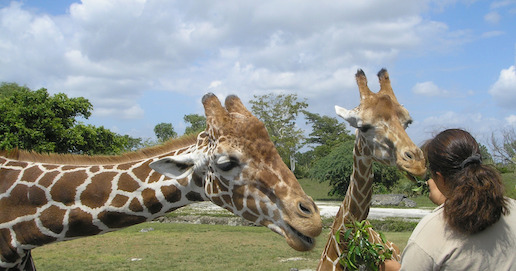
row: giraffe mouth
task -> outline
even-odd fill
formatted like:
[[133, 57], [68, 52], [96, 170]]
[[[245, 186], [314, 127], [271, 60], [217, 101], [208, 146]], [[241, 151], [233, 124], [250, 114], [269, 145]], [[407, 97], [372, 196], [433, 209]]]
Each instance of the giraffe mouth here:
[[298, 238], [309, 246], [313, 247], [315, 244], [315, 242], [314, 238], [312, 238], [303, 234], [290, 225], [288, 223], [287, 225], [289, 230], [291, 230]]
[[287, 223], [286, 222], [286, 227], [281, 227], [274, 224], [268, 224], [268, 228], [282, 236], [286, 239], [288, 244], [294, 249], [298, 251], [307, 251], [313, 249], [315, 245], [315, 239], [303, 234], [299, 231]]

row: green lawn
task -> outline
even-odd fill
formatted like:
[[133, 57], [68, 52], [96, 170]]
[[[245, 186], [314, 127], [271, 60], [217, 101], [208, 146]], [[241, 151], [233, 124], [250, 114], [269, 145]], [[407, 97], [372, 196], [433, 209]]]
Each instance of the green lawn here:
[[[288, 270], [292, 268], [303, 269], [315, 269], [328, 236], [328, 229], [324, 229], [322, 234], [317, 238], [317, 247], [311, 252], [298, 252], [290, 248], [282, 237], [263, 227], [178, 224], [156, 223], [144, 223], [123, 230], [102, 235], [47, 245], [33, 250], [33, 256], [38, 270], [194, 270]], [[321, 183], [301, 178], [300, 182], [306, 193], [316, 200], [334, 200], [339, 201], [342, 199], [326, 196], [329, 189], [327, 183]], [[402, 251], [412, 231], [385, 232], [387, 239], [398, 245]], [[507, 192], [510, 197], [515, 198], [516, 192], [516, 174], [503, 174]], [[429, 203], [426, 196], [411, 198], [423, 206]], [[155, 230], [140, 233], [140, 229], [151, 228]]]
[[[317, 247], [311, 252], [299, 252], [292, 249], [287, 245], [283, 238], [264, 227], [202, 225], [155, 223], [144, 223], [123, 230], [98, 236], [84, 238], [47, 245], [33, 250], [33, 256], [38, 270], [184, 270], [290, 270], [290, 268], [307, 269], [315, 269], [328, 236], [328, 230], [324, 230], [322, 234], [317, 238]], [[385, 232], [387, 238], [395, 242], [400, 248], [404, 248], [410, 232], [400, 233]], [[151, 227], [155, 230], [143, 233], [139, 230]]]

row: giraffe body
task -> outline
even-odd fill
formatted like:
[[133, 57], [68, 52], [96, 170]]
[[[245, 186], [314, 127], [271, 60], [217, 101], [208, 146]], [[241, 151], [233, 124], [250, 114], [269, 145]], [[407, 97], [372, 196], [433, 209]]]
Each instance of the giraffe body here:
[[[363, 71], [359, 70], [355, 76], [359, 87], [361, 101], [360, 105], [353, 110], [349, 110], [336, 106], [336, 113], [347, 121], [352, 127], [357, 128], [353, 156], [354, 160], [352, 173], [348, 189], [331, 228], [330, 235], [320, 259], [317, 270], [343, 270], [344, 268], [339, 262], [339, 258], [344, 252], [346, 248], [342, 244], [338, 244], [335, 236], [339, 229], [342, 234], [346, 231], [345, 225], [354, 220], [365, 221], [369, 212], [372, 194], [373, 171], [372, 167], [374, 161], [393, 166], [397, 166], [401, 171], [420, 176], [426, 172], [426, 166], [422, 151], [414, 144], [405, 131], [412, 120], [407, 110], [399, 104], [391, 88], [389, 76], [386, 70], [382, 69], [378, 74], [381, 88], [378, 93], [374, 93], [369, 90], [366, 77]], [[383, 243], [379, 235], [369, 227], [370, 241], [377, 243]], [[387, 241], [386, 246], [394, 251], [393, 258], [400, 261], [399, 249], [392, 243]]]
[[109, 157], [88, 157], [72, 155], [45, 155], [18, 151], [0, 151], [0, 269], [21, 270], [26, 260], [30, 260], [30, 250], [45, 244], [104, 233], [151, 220], [193, 202], [210, 200], [240, 216], [269, 228], [283, 236], [291, 247], [301, 251], [313, 248], [314, 239], [321, 231], [322, 225], [318, 210], [312, 199], [306, 195], [293, 175], [282, 161], [270, 140], [263, 124], [248, 112], [236, 96], [228, 96], [225, 109], [213, 94], [207, 94], [203, 98], [208, 127], [196, 137], [189, 137], [160, 146], [121, 156]]

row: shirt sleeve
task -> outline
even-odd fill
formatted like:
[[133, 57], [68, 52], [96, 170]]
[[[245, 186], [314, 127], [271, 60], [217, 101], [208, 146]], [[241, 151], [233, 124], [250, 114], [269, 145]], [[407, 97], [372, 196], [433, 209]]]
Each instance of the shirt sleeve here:
[[402, 255], [401, 264], [401, 271], [409, 271], [418, 270], [422, 271], [429, 270], [434, 270], [435, 264], [434, 260], [415, 242], [409, 242], [405, 248]]

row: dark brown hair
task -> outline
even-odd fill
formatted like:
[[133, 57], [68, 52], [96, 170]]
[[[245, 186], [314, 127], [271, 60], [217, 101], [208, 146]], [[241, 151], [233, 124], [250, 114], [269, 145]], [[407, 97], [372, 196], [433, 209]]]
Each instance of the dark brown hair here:
[[434, 177], [437, 171], [441, 173], [450, 192], [444, 205], [444, 214], [446, 222], [454, 229], [463, 233], [472, 234], [483, 230], [498, 221], [501, 216], [509, 213], [507, 200], [504, 196], [504, 188], [500, 174], [491, 166], [482, 164], [481, 155], [477, 141], [468, 132], [458, 129], [449, 129], [440, 133], [434, 138], [426, 143], [423, 148], [429, 165], [429, 169]]

